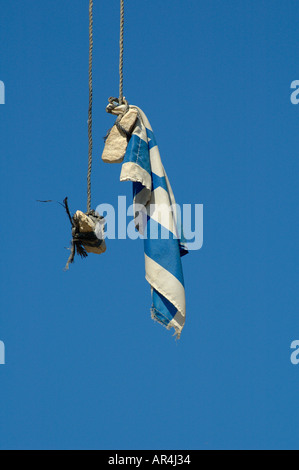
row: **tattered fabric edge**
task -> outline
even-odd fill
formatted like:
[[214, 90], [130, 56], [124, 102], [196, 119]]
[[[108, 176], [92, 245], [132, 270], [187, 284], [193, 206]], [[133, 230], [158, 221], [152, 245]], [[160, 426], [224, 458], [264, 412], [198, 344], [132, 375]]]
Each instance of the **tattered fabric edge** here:
[[126, 181], [138, 182], [140, 183], [150, 191], [151, 191], [152, 185], [152, 179], [150, 174], [145, 170], [137, 164], [133, 162], [125, 162], [127, 163], [123, 163], [120, 176], [120, 180], [121, 182]]
[[[179, 339], [185, 324], [185, 318], [182, 313], [180, 308], [176, 302], [169, 298], [170, 296], [162, 289], [157, 286], [155, 280], [151, 280], [149, 275], [146, 273], [145, 278], [152, 288], [153, 288], [160, 294], [166, 298], [174, 305], [177, 310], [177, 314], [173, 318], [167, 325], [164, 323], [156, 316], [155, 311], [157, 311], [162, 318], [164, 315], [154, 307], [151, 307], [151, 318], [155, 321], [163, 326], [168, 330], [174, 327], [175, 331], [174, 335]], [[182, 319], [184, 324], [179, 324], [175, 318], [179, 315]]]
[[157, 315], [156, 312], [163, 318], [163, 314], [154, 307], [152, 307], [151, 310], [151, 319], [155, 321], [157, 323], [161, 325], [168, 330], [171, 330], [173, 327], [175, 331], [173, 336], [176, 336], [176, 340], [180, 339], [181, 333], [183, 329], [184, 325], [180, 325], [175, 319], [175, 317], [167, 324], [163, 323]]

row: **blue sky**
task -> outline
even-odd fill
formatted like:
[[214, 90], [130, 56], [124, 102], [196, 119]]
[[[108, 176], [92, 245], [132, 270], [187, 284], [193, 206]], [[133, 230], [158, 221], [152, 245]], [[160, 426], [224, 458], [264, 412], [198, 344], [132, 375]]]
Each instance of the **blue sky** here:
[[[68, 273], [63, 271], [71, 232], [65, 213], [58, 204], [38, 205], [35, 199], [70, 199], [71, 210], [86, 209], [88, 75], [88, 2], [82, 0], [2, 1], [0, 21], [0, 78], [6, 85], [6, 104], [0, 106], [2, 244], [1, 265], [0, 338], [6, 345], [6, 366], [0, 366], [0, 449], [299, 449], [298, 415], [299, 367], [290, 363], [290, 342], [299, 339], [298, 302], [298, 142], [299, 107], [290, 103], [290, 83], [298, 78], [298, 1], [248, 0], [126, 1], [125, 70], [125, 95], [131, 103], [140, 106], [149, 117], [178, 203], [204, 204], [204, 246], [183, 259], [187, 299], [187, 322], [181, 338], [177, 343], [169, 332], [150, 320], [150, 289], [145, 279], [142, 241], [121, 240], [109, 241], [106, 254], [76, 261]], [[115, 204], [119, 195], [131, 196], [131, 183], [119, 183], [120, 165], [111, 166], [100, 162], [104, 136], [114, 120], [105, 111], [108, 96], [118, 95], [119, 1], [94, 2], [94, 133], [93, 206], [105, 202]]]

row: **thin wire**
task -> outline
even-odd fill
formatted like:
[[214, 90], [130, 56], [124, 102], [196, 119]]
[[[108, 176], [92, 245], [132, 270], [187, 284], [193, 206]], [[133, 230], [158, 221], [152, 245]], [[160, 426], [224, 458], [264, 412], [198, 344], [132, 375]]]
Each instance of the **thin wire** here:
[[119, 71], [120, 78], [119, 91], [119, 104], [121, 105], [123, 102], [123, 66], [124, 46], [124, 0], [120, 0], [120, 50]]
[[92, 160], [93, 141], [92, 136], [92, 115], [93, 93], [92, 70], [93, 48], [93, 0], [89, 0], [89, 98], [88, 121], [88, 139], [89, 143], [88, 154], [88, 162], [87, 185], [87, 212], [91, 211], [91, 182]]

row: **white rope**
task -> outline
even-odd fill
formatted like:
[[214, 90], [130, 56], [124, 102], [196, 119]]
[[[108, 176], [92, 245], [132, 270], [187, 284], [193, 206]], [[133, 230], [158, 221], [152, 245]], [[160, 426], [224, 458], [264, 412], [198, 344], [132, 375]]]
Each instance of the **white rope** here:
[[119, 91], [119, 105], [123, 104], [123, 65], [124, 45], [124, 0], [120, 0], [120, 50], [119, 71], [120, 78]]

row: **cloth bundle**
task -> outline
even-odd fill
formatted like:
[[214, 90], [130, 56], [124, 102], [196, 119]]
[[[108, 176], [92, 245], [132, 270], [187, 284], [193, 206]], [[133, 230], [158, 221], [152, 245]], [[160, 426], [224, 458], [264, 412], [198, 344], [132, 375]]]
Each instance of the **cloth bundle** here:
[[79, 242], [83, 245], [87, 253], [101, 254], [106, 251], [106, 246], [104, 238], [104, 229], [105, 219], [97, 213], [93, 211], [94, 212], [88, 215], [78, 210], [74, 215], [73, 218], [75, 225], [75, 231], [74, 235]]
[[72, 227], [72, 232], [71, 253], [66, 265], [65, 270], [69, 270], [69, 264], [73, 263], [76, 253], [84, 258], [89, 255], [86, 253], [103, 254], [106, 250], [106, 244], [104, 238], [104, 232], [105, 220], [103, 217], [93, 210], [87, 213], [84, 213], [78, 209], [72, 218], [69, 210], [66, 197], [64, 201], [65, 208], [70, 220]]
[[[151, 287], [152, 297], [152, 305], [151, 312], [152, 318], [169, 329], [173, 327], [178, 339], [184, 326], [186, 313], [184, 280], [181, 259], [188, 251], [178, 217], [174, 196], [162, 162], [157, 144], [150, 123], [142, 110], [135, 106], [130, 106], [125, 109], [124, 105], [113, 108], [109, 104], [107, 111], [117, 115], [119, 126], [115, 125], [108, 137], [102, 159], [107, 162], [123, 162], [120, 181], [133, 181], [133, 193], [135, 220], [136, 227], [143, 236], [144, 240], [145, 264], [146, 278]], [[129, 137], [120, 126], [124, 126], [132, 133]], [[122, 141], [122, 145], [113, 145], [114, 137], [116, 142]], [[132, 124], [135, 115], [135, 123]]]
[[136, 124], [137, 118], [138, 113], [136, 108], [129, 108], [125, 113], [126, 105], [117, 106], [116, 108], [108, 104], [107, 111], [112, 113], [118, 115], [116, 123], [109, 132], [105, 142], [104, 150], [102, 156], [102, 160], [107, 163], [118, 163], [122, 162], [126, 151], [127, 145], [131, 135], [131, 133]]

